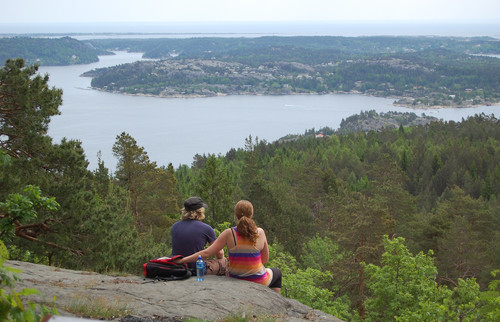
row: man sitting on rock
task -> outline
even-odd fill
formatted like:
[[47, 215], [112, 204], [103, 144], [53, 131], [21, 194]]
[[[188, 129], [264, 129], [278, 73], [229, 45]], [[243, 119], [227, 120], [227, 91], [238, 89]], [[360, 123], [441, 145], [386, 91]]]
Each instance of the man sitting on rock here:
[[[205, 218], [205, 208], [209, 208], [200, 197], [191, 197], [184, 201], [184, 207], [181, 211], [182, 215], [182, 220], [175, 223], [171, 228], [172, 248], [172, 256], [177, 255], [181, 255], [185, 257], [204, 249], [207, 243], [211, 245], [216, 239], [216, 235], [214, 229], [209, 225], [201, 221]], [[216, 259], [207, 260], [207, 274], [216, 275], [226, 275], [228, 263], [227, 257], [226, 259], [222, 248], [216, 255]], [[195, 273], [195, 263], [189, 263], [189, 268]]]

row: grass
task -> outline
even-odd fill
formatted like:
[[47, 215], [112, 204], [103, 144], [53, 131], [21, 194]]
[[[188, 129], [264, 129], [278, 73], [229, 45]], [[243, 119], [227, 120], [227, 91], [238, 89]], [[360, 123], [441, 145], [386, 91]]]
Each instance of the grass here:
[[[286, 317], [279, 315], [273, 315], [261, 314], [257, 315], [250, 313], [243, 312], [245, 313], [231, 315], [224, 318], [215, 320], [217, 322], [267, 322], [286, 321], [287, 319]], [[208, 322], [211, 320], [207, 320], [192, 318], [187, 318], [182, 321], [189, 322]]]
[[[287, 318], [279, 315], [261, 315], [245, 314], [240, 315], [233, 315], [220, 319], [214, 320], [217, 322], [271, 322], [284, 321], [288, 320]], [[187, 322], [213, 322], [213, 320], [208, 320], [193, 318], [183, 318], [182, 321]]]
[[[119, 301], [116, 297], [110, 298], [102, 296], [96, 297], [89, 297], [84, 294], [79, 294], [74, 296], [72, 300], [68, 306], [64, 307], [65, 310], [80, 317], [87, 318], [106, 320], [116, 319], [128, 315], [134, 315], [133, 310], [128, 308], [127, 305]], [[220, 322], [267, 322], [286, 321], [285, 317], [278, 315], [272, 315], [262, 314], [256, 315], [250, 312], [237, 313], [215, 321]], [[209, 322], [210, 320], [199, 319], [195, 318], [181, 318], [182, 321], [189, 322]]]
[[103, 296], [95, 297], [88, 297], [82, 294], [76, 295], [68, 306], [64, 308], [65, 310], [81, 317], [97, 319], [105, 319], [103, 320], [115, 319], [126, 315], [133, 314], [132, 310], [128, 308], [126, 304], [120, 303], [117, 298], [108, 298]]

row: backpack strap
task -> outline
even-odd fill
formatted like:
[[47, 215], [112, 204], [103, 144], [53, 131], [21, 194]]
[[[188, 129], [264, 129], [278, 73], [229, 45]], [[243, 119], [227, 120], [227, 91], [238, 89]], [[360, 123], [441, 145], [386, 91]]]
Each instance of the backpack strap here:
[[153, 259], [148, 262], [157, 263], [163, 263], [168, 264], [168, 263], [176, 265], [184, 266], [188, 267], [186, 263], [181, 264], [175, 263], [174, 259], [181, 259], [184, 257], [181, 255], [174, 255], [176, 256], [168, 257], [162, 257]]
[[181, 280], [186, 279], [192, 276], [192, 274], [191, 270], [188, 269], [185, 274], [186, 275], [180, 276], [172, 276], [174, 275], [167, 277], [157, 276], [153, 278], [150, 279], [152, 280], [144, 281], [143, 284], [148, 283], [155, 283], [161, 281], [168, 282], [166, 281]]
[[153, 279], [156, 281], [166, 281], [181, 280], [186, 279], [192, 276], [191, 270], [187, 269], [185, 275], [181, 276], [171, 276], [165, 277], [157, 276]]
[[236, 240], [233, 228], [231, 228], [232, 236], [233, 234], [234, 245], [236, 246], [237, 243]]

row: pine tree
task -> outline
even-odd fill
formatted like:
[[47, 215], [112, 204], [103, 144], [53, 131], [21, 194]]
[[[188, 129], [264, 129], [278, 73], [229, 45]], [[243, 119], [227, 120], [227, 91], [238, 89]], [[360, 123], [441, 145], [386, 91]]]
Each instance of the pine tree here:
[[158, 168], [155, 162], [151, 162], [144, 148], [138, 146], [136, 140], [124, 132], [118, 136], [113, 148], [113, 153], [118, 159], [117, 169], [115, 173], [118, 184], [123, 187], [128, 191], [126, 210], [131, 212], [134, 218], [137, 230], [142, 234], [146, 234], [150, 232], [156, 242], [165, 242], [165, 233], [174, 220], [168, 216], [178, 212], [177, 197], [175, 190], [176, 183], [175, 174], [171, 165], [166, 169]]
[[26, 67], [23, 59], [18, 58], [14, 60], [8, 59], [0, 70], [0, 134], [0, 147], [8, 154], [13, 157], [40, 158], [44, 157], [46, 145], [50, 143], [50, 138], [46, 136], [51, 116], [59, 115], [59, 107], [62, 102], [62, 90], [48, 87], [48, 75], [42, 76], [36, 74], [38, 67], [37, 65]]
[[209, 155], [199, 175], [199, 179], [196, 188], [196, 192], [205, 202], [209, 206], [206, 212], [207, 222], [212, 225], [216, 225], [226, 221], [231, 221], [233, 217], [233, 209], [234, 203], [232, 199], [233, 195], [234, 187], [232, 176], [222, 162], [222, 160], [214, 155]]
[[115, 176], [120, 184], [128, 190], [130, 194], [130, 204], [129, 206], [139, 224], [140, 220], [139, 198], [149, 189], [148, 185], [151, 173], [156, 167], [156, 163], [150, 161], [147, 153], [144, 148], [138, 146], [136, 140], [127, 133], [123, 132], [117, 136], [116, 141], [112, 148], [114, 156], [118, 158], [118, 162]]

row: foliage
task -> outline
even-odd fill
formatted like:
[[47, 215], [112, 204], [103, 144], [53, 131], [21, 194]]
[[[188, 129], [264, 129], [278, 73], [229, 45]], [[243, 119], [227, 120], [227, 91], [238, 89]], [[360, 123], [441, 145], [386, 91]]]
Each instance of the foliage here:
[[282, 294], [287, 297], [298, 300], [302, 303], [314, 308], [341, 318], [348, 318], [352, 316], [349, 310], [350, 303], [348, 298], [344, 297], [335, 297], [335, 289], [333, 276], [330, 271], [307, 267], [304, 269], [300, 269], [295, 258], [287, 252], [278, 244], [270, 245], [270, 262], [265, 266], [279, 268], [282, 272], [283, 278]]
[[146, 152], [143, 147], [138, 146], [136, 140], [124, 132], [118, 136], [113, 148], [113, 153], [118, 159], [117, 169], [115, 175], [118, 184], [128, 192], [127, 201], [127, 210], [132, 213], [137, 228], [140, 233], [145, 233], [151, 230], [155, 241], [160, 242], [163, 238], [164, 232], [174, 221], [166, 215], [178, 211], [177, 202], [174, 192], [176, 181], [171, 164], [167, 169], [158, 168], [155, 162], [151, 162]]
[[0, 40], [0, 62], [3, 62], [9, 58], [14, 57], [19, 57], [24, 59], [28, 64], [53, 65], [87, 64], [98, 61], [97, 54], [103, 54], [104, 52], [95, 49], [75, 39], [69, 37], [55, 38], [44, 38], [14, 37], [10, 38], [2, 37]]
[[195, 190], [196, 194], [200, 196], [205, 202], [209, 206], [206, 212], [206, 222], [212, 226], [213, 226], [220, 222], [229, 221], [233, 218], [233, 204], [232, 200], [234, 187], [233, 180], [230, 173], [224, 164], [222, 160], [214, 155], [209, 155], [205, 162], [204, 166], [200, 170], [201, 172]]
[[[500, 319], [500, 279], [495, 279], [489, 283], [487, 291], [481, 292], [480, 298], [482, 305], [479, 311], [480, 312], [479, 317], [485, 320], [495, 321]], [[490, 273], [495, 278], [500, 274], [500, 270], [495, 270]]]
[[[19, 221], [16, 233], [26, 238], [11, 238], [5, 240], [15, 259], [34, 261], [76, 269], [89, 269], [97, 271], [120, 271], [137, 272], [146, 260], [163, 255], [165, 247], [157, 242], [165, 232], [159, 231], [157, 241], [150, 226], [136, 226], [127, 204], [127, 193], [111, 176], [103, 164], [93, 173], [86, 169], [88, 164], [80, 142], [64, 139], [58, 144], [53, 144], [47, 133], [50, 117], [59, 113], [58, 106], [61, 102], [61, 90], [48, 88], [48, 77], [35, 76], [36, 66], [24, 67], [24, 60], [12, 60], [0, 70], [1, 92], [0, 109], [4, 118], [1, 152], [0, 191], [3, 208], [8, 207]], [[174, 169], [154, 169], [149, 182], [156, 193], [164, 193], [169, 195], [148, 194], [144, 201], [152, 215], [145, 218], [159, 218], [161, 224], [151, 223], [152, 227], [167, 227], [170, 220], [165, 212], [177, 212], [177, 198], [165, 190], [175, 186]], [[18, 213], [30, 215], [29, 211], [23, 212], [31, 203], [37, 208], [36, 219], [21, 218]], [[12, 231], [12, 225], [7, 231], [5, 224], [14, 223], [6, 215], [2, 209], [3, 236]], [[18, 193], [26, 186], [38, 187], [52, 198], [45, 198], [40, 196], [36, 187], [22, 194]], [[55, 207], [57, 199], [58, 212], [40, 208], [44, 205]], [[109, 256], [109, 249], [116, 249], [118, 256]]]
[[221, 222], [223, 223], [219, 223], [214, 227], [213, 227], [217, 237], [225, 230], [230, 228], [234, 226], [231, 222]]
[[494, 268], [498, 263], [492, 265], [487, 258], [496, 251], [490, 248], [497, 247], [495, 226], [499, 224], [497, 217], [488, 208], [484, 199], [475, 199], [468, 195], [460, 187], [452, 187], [444, 191], [442, 197], [438, 200], [436, 208], [425, 217], [420, 217], [415, 226], [426, 238], [418, 243], [425, 249], [433, 249], [437, 251], [436, 264], [442, 277], [454, 280], [475, 277], [479, 278], [484, 284], [484, 274]]
[[286, 286], [285, 296], [295, 299], [313, 308], [343, 319], [350, 317], [349, 308], [350, 304], [348, 298], [344, 297], [338, 298], [334, 297], [335, 293], [324, 285], [333, 283], [333, 274], [329, 271], [323, 271], [312, 268], [306, 268], [305, 270], [299, 269], [292, 274], [284, 276], [283, 282]]
[[459, 284], [451, 291], [445, 286], [439, 286], [435, 281], [437, 270], [433, 263], [432, 252], [426, 255], [421, 252], [414, 257], [404, 245], [404, 238], [399, 237], [391, 240], [385, 235], [384, 240], [385, 250], [380, 267], [372, 264], [364, 265], [369, 279], [368, 287], [372, 293], [370, 297], [365, 303], [367, 310], [367, 320], [381, 321], [398, 320], [412, 320], [431, 321], [443, 319], [448, 320], [475, 320], [479, 303], [479, 285], [472, 279], [459, 279]]
[[62, 101], [62, 91], [57, 89], [50, 89], [48, 85], [48, 76], [35, 75], [38, 69], [36, 65], [25, 67], [24, 59], [8, 59], [5, 64], [0, 70], [0, 131], [2, 135], [0, 139], [0, 147], [9, 155], [15, 157], [23, 157], [38, 158], [46, 154], [44, 149], [51, 139], [45, 136], [51, 116], [59, 114], [58, 108]]
[[30, 222], [37, 217], [37, 213], [42, 210], [54, 211], [58, 209], [59, 205], [53, 197], [45, 197], [41, 196], [41, 191], [39, 187], [29, 185], [24, 190], [24, 194], [15, 193], [8, 196], [7, 200], [4, 202], [0, 202], [0, 237], [14, 237], [15, 222], [22, 224]]
[[41, 294], [35, 289], [26, 288], [18, 292], [14, 291], [15, 283], [21, 279], [17, 275], [20, 271], [4, 265], [5, 262], [8, 258], [8, 253], [4, 244], [0, 239], [0, 282], [1, 286], [0, 293], [0, 320], [5, 321], [41, 321], [46, 314], [59, 314], [54, 306], [50, 309], [42, 305], [37, 305], [32, 302], [23, 303], [23, 298], [30, 295]]
[[338, 245], [334, 243], [331, 239], [326, 236], [322, 238], [318, 234], [304, 244], [302, 254], [299, 259], [303, 267], [308, 268], [313, 268], [322, 271], [328, 270], [332, 270], [332, 266], [334, 266], [336, 262], [341, 261], [344, 255], [340, 251]]
[[[139, 232], [132, 214], [126, 211], [123, 200], [127, 194], [120, 192], [118, 187], [113, 186], [112, 193], [104, 200], [93, 206], [93, 214], [83, 223], [81, 228], [83, 233], [91, 238], [96, 238], [93, 236], [99, 236], [99, 243], [88, 240], [83, 249], [85, 256], [79, 260], [85, 261], [85, 265], [99, 272], [127, 272], [140, 273], [141, 265], [151, 259], [165, 254], [165, 246], [161, 243], [157, 243], [154, 239], [151, 231]], [[113, 251], [113, 256], [108, 255], [111, 248]]]

